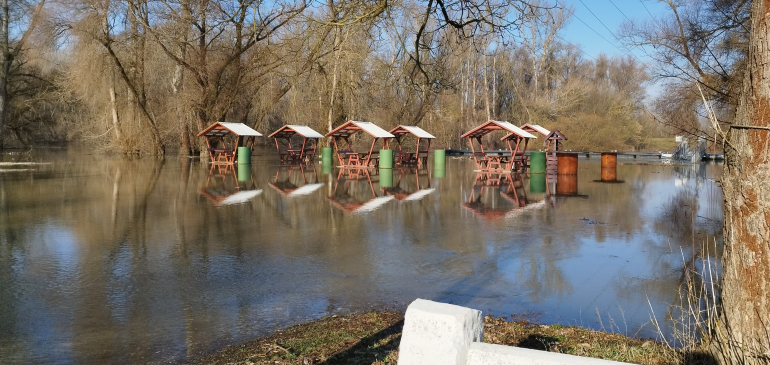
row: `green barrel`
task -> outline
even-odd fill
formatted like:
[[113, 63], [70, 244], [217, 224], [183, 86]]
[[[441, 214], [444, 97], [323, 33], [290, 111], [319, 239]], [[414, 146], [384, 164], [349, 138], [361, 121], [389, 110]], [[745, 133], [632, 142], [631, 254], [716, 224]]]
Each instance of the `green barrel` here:
[[250, 164], [251, 162], [251, 149], [248, 147], [238, 147], [237, 152], [238, 152], [237, 159], [238, 163], [241, 164]]
[[391, 168], [380, 168], [379, 171], [380, 178], [379, 180], [379, 184], [381, 188], [389, 188], [393, 186], [393, 169]]
[[446, 167], [444, 166], [434, 165], [434, 176], [437, 178], [444, 178], [446, 174]]
[[322, 174], [327, 175], [332, 173], [333, 167], [331, 163], [323, 163], [322, 166]]
[[546, 192], [546, 174], [531, 174], [530, 177], [530, 193], [534, 193], [537, 194]]
[[435, 150], [434, 153], [434, 166], [439, 167], [439, 166], [443, 168], [445, 166], [446, 162], [445, 154], [445, 150]]
[[237, 178], [239, 182], [249, 182], [251, 179], [251, 168], [250, 164], [238, 164], [237, 169]]
[[323, 147], [322, 150], [322, 164], [325, 165], [332, 165], [333, 158], [332, 153], [332, 148], [330, 147]]
[[530, 153], [530, 173], [546, 173], [546, 152], [540, 152], [534, 151]]
[[[393, 167], [393, 151], [388, 149], [384, 149], [379, 151], [379, 165], [380, 169], [392, 169]], [[391, 175], [391, 181], [392, 179], [392, 173]]]

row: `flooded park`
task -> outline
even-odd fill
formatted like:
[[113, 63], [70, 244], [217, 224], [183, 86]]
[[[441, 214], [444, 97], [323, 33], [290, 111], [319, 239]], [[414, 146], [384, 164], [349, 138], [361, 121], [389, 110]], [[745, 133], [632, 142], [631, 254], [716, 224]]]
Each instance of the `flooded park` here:
[[108, 158], [75, 150], [54, 150], [4, 155], [0, 180], [0, 358], [11, 363], [121, 363], [176, 362], [320, 317], [376, 309], [403, 310], [416, 297], [482, 309], [485, 315], [522, 316], [547, 324], [566, 324], [653, 338], [658, 330], [649, 322], [653, 311], [666, 332], [668, 307], [677, 301], [687, 265], [720, 258], [723, 202], [718, 182], [723, 166], [714, 163], [680, 164], [654, 159], [619, 157], [615, 177], [603, 176], [598, 157], [579, 156], [576, 175], [554, 178], [524, 171], [499, 182], [477, 173], [472, 157], [448, 157], [444, 169], [435, 168], [431, 157], [422, 167], [395, 167], [387, 175], [371, 169], [349, 170], [318, 164], [282, 166], [274, 150], [256, 148], [250, 164], [211, 165], [199, 159], [169, 157], [164, 160]]

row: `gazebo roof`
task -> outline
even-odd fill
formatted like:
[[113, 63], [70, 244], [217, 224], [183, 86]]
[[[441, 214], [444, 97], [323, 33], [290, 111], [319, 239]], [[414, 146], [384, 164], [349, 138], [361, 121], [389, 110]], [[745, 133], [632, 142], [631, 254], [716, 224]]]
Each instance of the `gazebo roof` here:
[[397, 137], [410, 133], [419, 138], [431, 139], [435, 139], [435, 137], [421, 128], [416, 126], [406, 126], [400, 125], [389, 132], [390, 133]]
[[263, 135], [242, 123], [236, 123], [216, 122], [199, 133], [198, 137], [202, 136], [211, 137], [222, 137], [230, 133], [234, 134], [237, 136], [253, 136], [258, 137]]
[[549, 134], [547, 135], [546, 140], [567, 140], [567, 138], [558, 130], [554, 130]]
[[297, 134], [305, 138], [310, 138], [319, 139], [325, 137], [308, 126], [290, 125], [285, 125], [274, 132], [267, 137], [272, 138], [289, 138], [294, 135]]
[[523, 130], [529, 132], [536, 132], [541, 134], [544, 136], [548, 136], [551, 132], [545, 128], [539, 125], [536, 125], [526, 124], [520, 128]]
[[480, 138], [493, 131], [502, 130], [509, 132], [503, 139], [506, 139], [514, 135], [524, 138], [536, 138], [535, 136], [508, 122], [491, 120], [462, 135], [461, 138]]
[[396, 137], [392, 134], [374, 124], [369, 122], [349, 121], [326, 134], [326, 137], [348, 137], [360, 131], [363, 131], [375, 138], [392, 138]]

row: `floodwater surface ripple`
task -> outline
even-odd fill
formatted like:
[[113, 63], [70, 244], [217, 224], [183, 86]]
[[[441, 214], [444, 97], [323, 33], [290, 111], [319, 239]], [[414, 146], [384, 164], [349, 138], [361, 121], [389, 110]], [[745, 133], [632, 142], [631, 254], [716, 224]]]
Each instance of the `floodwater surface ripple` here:
[[[549, 181], [543, 175], [517, 176], [502, 183], [476, 176], [471, 160], [449, 158], [445, 171], [395, 169], [392, 174], [343, 174], [316, 166], [302, 169], [281, 167], [269, 151], [259, 151], [248, 168], [214, 169], [196, 159], [126, 160], [66, 151], [1, 156], [1, 160], [45, 163], [0, 166], [0, 363], [49, 363], [56, 364], [177, 362], [292, 325], [331, 314], [389, 308], [402, 310], [417, 297], [473, 307], [494, 315], [524, 315], [542, 322], [576, 325], [646, 337], [656, 335], [650, 322], [651, 306], [663, 324], [669, 305], [677, 300], [685, 265], [699, 259], [719, 260], [723, 195], [715, 181], [721, 173], [721, 165], [675, 165], [620, 158], [615, 183], [602, 182], [599, 161], [580, 159], [578, 177]], [[707, 254], [699, 250], [708, 241], [713, 249]]]

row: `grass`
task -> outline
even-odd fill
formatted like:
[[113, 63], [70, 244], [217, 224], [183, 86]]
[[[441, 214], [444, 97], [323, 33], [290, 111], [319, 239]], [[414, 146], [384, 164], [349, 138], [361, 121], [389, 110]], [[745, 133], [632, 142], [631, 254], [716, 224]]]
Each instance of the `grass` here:
[[[370, 312], [344, 316], [332, 316], [277, 332], [273, 335], [230, 347], [196, 361], [191, 364], [276, 364], [283, 365], [290, 364], [309, 365], [330, 364], [373, 365], [396, 364], [404, 316], [398, 312]], [[485, 320], [484, 342], [590, 357], [648, 365], [677, 364], [680, 357], [673, 350], [656, 341], [630, 338], [626, 336], [576, 327], [556, 325], [547, 326], [523, 321], [509, 321], [504, 318], [487, 316]]]

